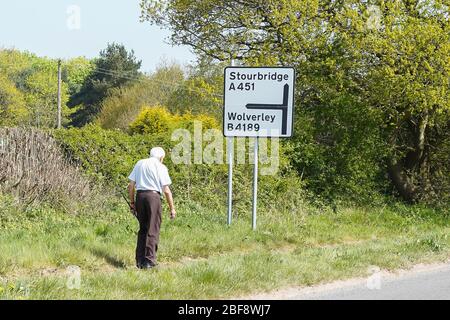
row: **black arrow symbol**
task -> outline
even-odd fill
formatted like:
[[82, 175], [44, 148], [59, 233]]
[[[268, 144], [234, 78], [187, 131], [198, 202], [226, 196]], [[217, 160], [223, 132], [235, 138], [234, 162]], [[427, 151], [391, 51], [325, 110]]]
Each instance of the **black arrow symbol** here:
[[289, 89], [289, 85], [285, 83], [284, 87], [283, 96], [283, 103], [281, 104], [247, 104], [246, 107], [248, 109], [274, 110], [281, 110], [282, 112], [282, 135], [286, 135], [287, 133], [287, 111], [288, 107]]

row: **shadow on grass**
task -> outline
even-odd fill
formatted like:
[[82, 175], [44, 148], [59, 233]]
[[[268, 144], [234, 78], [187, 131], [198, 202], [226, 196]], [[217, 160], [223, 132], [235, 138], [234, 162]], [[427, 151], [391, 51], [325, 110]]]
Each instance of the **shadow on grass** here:
[[107, 263], [116, 268], [125, 269], [127, 268], [127, 264], [125, 262], [118, 259], [110, 255], [106, 252], [103, 250], [96, 248], [91, 248], [90, 251], [92, 254], [99, 258], [104, 258]]

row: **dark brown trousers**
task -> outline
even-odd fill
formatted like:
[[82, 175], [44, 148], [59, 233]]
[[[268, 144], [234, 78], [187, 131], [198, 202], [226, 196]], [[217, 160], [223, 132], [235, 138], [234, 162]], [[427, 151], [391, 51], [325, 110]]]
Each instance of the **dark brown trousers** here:
[[145, 192], [138, 192], [136, 196], [136, 210], [140, 228], [138, 234], [136, 253], [136, 261], [138, 264], [146, 262], [150, 262], [156, 264], [156, 253], [158, 248], [160, 229], [162, 217], [161, 199], [159, 193], [143, 191]]

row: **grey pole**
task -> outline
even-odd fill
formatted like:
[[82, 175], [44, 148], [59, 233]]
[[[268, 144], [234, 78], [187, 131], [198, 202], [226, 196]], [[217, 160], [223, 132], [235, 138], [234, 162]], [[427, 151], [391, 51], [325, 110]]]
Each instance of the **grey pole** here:
[[58, 80], [57, 107], [57, 128], [60, 129], [61, 127], [61, 60], [58, 60]]
[[232, 183], [233, 177], [233, 167], [234, 155], [233, 157], [234, 151], [234, 142], [233, 137], [228, 137], [228, 142], [227, 146], [228, 150], [228, 162], [229, 160], [228, 167], [228, 217], [227, 221], [228, 225], [231, 225], [232, 219], [232, 197], [233, 187]]
[[257, 200], [258, 180], [258, 149], [259, 137], [255, 137], [254, 154], [254, 170], [253, 175], [254, 173], [253, 188], [253, 198], [252, 217], [252, 229], [256, 231], [257, 213]]
[[[234, 141], [233, 137], [228, 137], [227, 149], [228, 159], [228, 213], [227, 224], [231, 226], [232, 220], [232, 207], [233, 187], [232, 183], [233, 177], [233, 173], [234, 151]], [[234, 61], [232, 58], [231, 62], [231, 66], [234, 66]]]

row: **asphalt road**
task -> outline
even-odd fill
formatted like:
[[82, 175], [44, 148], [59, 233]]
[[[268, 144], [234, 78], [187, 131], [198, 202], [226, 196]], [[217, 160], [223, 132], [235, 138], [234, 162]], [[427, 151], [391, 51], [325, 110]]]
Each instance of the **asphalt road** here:
[[358, 281], [342, 286], [337, 285], [325, 288], [303, 292], [299, 291], [298, 295], [293, 295], [288, 299], [304, 299], [327, 300], [377, 300], [381, 299], [396, 300], [424, 300], [428, 299], [439, 300], [450, 300], [450, 263], [430, 270], [422, 270], [418, 272], [406, 272], [401, 275], [386, 274], [374, 272], [370, 278]]

